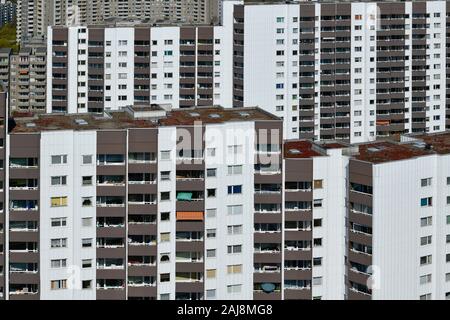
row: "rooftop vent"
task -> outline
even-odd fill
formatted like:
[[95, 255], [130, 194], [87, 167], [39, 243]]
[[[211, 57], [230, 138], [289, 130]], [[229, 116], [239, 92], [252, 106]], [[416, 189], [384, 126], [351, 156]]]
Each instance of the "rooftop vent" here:
[[288, 153], [289, 152], [291, 154], [301, 154], [301, 151], [297, 149], [289, 149]]
[[240, 116], [243, 117], [248, 117], [251, 115], [247, 112], [239, 112]]
[[76, 119], [74, 120], [77, 125], [87, 125], [88, 123], [86, 120], [82, 119]]
[[37, 127], [36, 126], [36, 124], [32, 122], [28, 122], [30, 123], [26, 123], [26, 127], [31, 128]]
[[221, 118], [221, 115], [216, 113], [213, 113], [208, 116], [211, 118], [216, 119]]
[[371, 147], [367, 148], [367, 151], [372, 152], [378, 152], [384, 150], [385, 148], [381, 146], [376, 146], [378, 147]]
[[201, 115], [197, 112], [191, 112], [189, 113], [191, 117], [198, 117]]

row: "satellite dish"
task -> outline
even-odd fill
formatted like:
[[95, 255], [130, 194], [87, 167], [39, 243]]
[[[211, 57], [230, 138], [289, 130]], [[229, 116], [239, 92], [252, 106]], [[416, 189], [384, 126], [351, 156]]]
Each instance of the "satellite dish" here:
[[266, 293], [272, 293], [275, 289], [275, 284], [271, 283], [265, 283], [261, 284], [261, 286], [262, 290]]

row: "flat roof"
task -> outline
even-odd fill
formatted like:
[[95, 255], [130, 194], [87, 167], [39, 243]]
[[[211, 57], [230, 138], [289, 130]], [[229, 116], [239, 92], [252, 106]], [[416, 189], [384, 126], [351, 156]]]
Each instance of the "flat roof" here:
[[325, 155], [316, 149], [316, 145], [310, 140], [289, 140], [284, 142], [284, 158], [289, 159], [303, 159], [321, 156]]
[[427, 144], [431, 146], [431, 149], [435, 152], [439, 154], [450, 154], [450, 131], [446, 132], [433, 134], [423, 135], [416, 138], [418, 138], [422, 140]]
[[[165, 117], [158, 116], [153, 119], [133, 117], [131, 113], [124, 110], [105, 112], [105, 114], [45, 114], [17, 113], [12, 114], [13, 122], [13, 126], [10, 126], [10, 133], [29, 133], [45, 131], [64, 130], [106, 130], [136, 128], [149, 128], [163, 126], [173, 126], [194, 125], [194, 122], [200, 121], [204, 124], [222, 123], [236, 121], [257, 121], [270, 120], [281, 121], [279, 118], [261, 109], [255, 107], [249, 108], [233, 108], [227, 109], [220, 107], [198, 107], [194, 108], [173, 109], [167, 112]], [[139, 106], [137, 111], [147, 110], [150, 112], [153, 110], [162, 110], [153, 105], [147, 109]]]
[[399, 143], [388, 141], [383, 141], [379, 142], [367, 143], [358, 145], [359, 149], [359, 153], [353, 157], [358, 160], [370, 162], [376, 164], [389, 162], [401, 160], [405, 160], [417, 157], [422, 156], [433, 154], [434, 152], [425, 148], [419, 147], [412, 143]]

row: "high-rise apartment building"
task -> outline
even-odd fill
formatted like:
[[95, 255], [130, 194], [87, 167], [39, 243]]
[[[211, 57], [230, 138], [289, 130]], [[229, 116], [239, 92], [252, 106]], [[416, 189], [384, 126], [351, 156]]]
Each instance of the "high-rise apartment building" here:
[[154, 25], [78, 27], [49, 29], [48, 38], [48, 112], [81, 112], [106, 110], [137, 103], [169, 103], [177, 107], [200, 105], [220, 105], [227, 107], [258, 106], [284, 119], [284, 133], [287, 138], [309, 138], [317, 140], [339, 140], [357, 143], [397, 134], [439, 132], [450, 128], [450, 112], [447, 106], [447, 78], [442, 71], [447, 65], [446, 45], [448, 41], [446, 26], [450, 3], [443, 1], [404, 2], [375, 2], [253, 3], [243, 4], [239, 1], [224, 1], [221, 5], [221, 25], [209, 26], [170, 26]]
[[17, 42], [21, 43], [36, 38], [40, 39], [45, 38], [47, 27], [53, 25], [53, 10], [54, 8], [52, 0], [17, 0], [17, 7], [16, 12], [17, 18], [17, 29], [16, 34]]
[[[282, 140], [282, 120], [258, 108], [237, 108], [203, 107], [172, 109], [167, 105], [129, 107], [100, 114], [52, 114], [16, 117], [7, 125], [3, 120], [2, 157], [3, 197], [0, 234], [0, 284], [2, 296], [10, 299], [450, 299], [450, 170], [450, 133], [402, 136], [399, 141], [388, 140], [349, 145], [341, 142], [313, 142], [306, 140]], [[6, 119], [6, 95], [2, 94], [2, 113]]]
[[11, 23], [15, 20], [16, 12], [16, 4], [11, 1], [7, 0], [1, 0], [0, 3], [0, 27], [1, 27], [6, 24]]
[[18, 53], [11, 56], [10, 69], [10, 78], [9, 105], [11, 111], [28, 111], [45, 112], [46, 108], [46, 82], [47, 78], [46, 65], [47, 52], [45, 44], [41, 41], [29, 42], [26, 46], [22, 47]]
[[9, 48], [0, 48], [0, 84], [7, 93], [9, 87], [10, 69], [10, 64], [11, 54], [12, 50]]

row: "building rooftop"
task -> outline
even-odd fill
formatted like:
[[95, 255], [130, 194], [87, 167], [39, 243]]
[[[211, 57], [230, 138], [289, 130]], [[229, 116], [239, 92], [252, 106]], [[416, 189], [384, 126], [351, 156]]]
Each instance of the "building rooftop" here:
[[439, 154], [450, 154], [450, 132], [446, 132], [444, 133], [433, 134], [418, 136], [417, 138], [424, 141], [424, 142], [430, 146], [431, 150]]
[[355, 159], [369, 162], [376, 164], [409, 159], [421, 156], [429, 155], [435, 153], [431, 150], [427, 149], [425, 145], [414, 143], [400, 143], [388, 141], [383, 141], [379, 142], [367, 143], [358, 145], [360, 151], [354, 157]]
[[[241, 108], [225, 109], [221, 107], [203, 107], [176, 109], [169, 110], [153, 105], [146, 109], [142, 106], [131, 108], [126, 108], [120, 111], [110, 111], [103, 114], [46, 114], [14, 113], [12, 116], [13, 120], [10, 129], [10, 133], [26, 133], [59, 130], [106, 130], [136, 128], [149, 128], [161, 126], [173, 126], [192, 125], [199, 120], [204, 124], [220, 123], [236, 121], [281, 120], [259, 108]], [[154, 111], [154, 117], [150, 116]], [[148, 111], [143, 113], [143, 109]]]
[[319, 148], [319, 146], [308, 140], [289, 140], [284, 143], [284, 158], [288, 159], [292, 158], [293, 159], [303, 159], [321, 156], [325, 155]]

